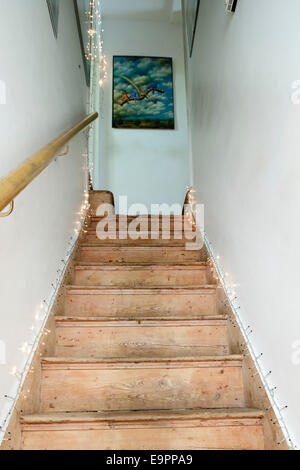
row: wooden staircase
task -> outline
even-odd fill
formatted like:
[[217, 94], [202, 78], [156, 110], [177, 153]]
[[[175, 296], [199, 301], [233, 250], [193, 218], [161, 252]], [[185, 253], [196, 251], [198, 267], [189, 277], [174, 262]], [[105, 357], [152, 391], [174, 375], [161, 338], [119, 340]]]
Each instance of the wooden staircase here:
[[209, 284], [207, 264], [201, 260], [200, 252], [185, 250], [185, 240], [175, 240], [176, 218], [172, 220], [172, 240], [164, 240], [163, 217], [158, 218], [158, 236], [156, 240], [98, 240], [95, 229], [100, 219], [95, 217], [96, 205], [92, 203], [94, 209], [89, 228], [79, 250], [79, 258], [75, 267], [73, 285], [67, 286], [64, 310], [56, 319], [56, 357], [44, 357], [41, 361], [41, 382], [40, 413], [21, 417], [22, 449], [65, 450], [70, 449], [87, 450], [100, 449], [131, 450], [264, 449], [263, 411], [246, 407], [242, 368], [243, 356], [231, 353], [227, 330], [227, 318], [218, 311], [215, 284]]

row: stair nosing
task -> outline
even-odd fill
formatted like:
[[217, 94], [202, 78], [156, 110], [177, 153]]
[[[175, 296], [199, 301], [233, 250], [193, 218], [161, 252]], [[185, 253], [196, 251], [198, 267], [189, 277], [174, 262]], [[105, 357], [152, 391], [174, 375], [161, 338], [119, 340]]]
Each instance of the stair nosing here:
[[121, 217], [127, 217], [127, 219], [129, 219], [134, 218], [132, 219], [141, 218], [150, 218], [151, 220], [151, 217], [156, 218], [163, 220], [163, 218], [170, 218], [170, 220], [174, 220], [174, 218], [182, 219], [186, 218], [188, 221], [188, 219], [187, 215], [176, 215], [172, 214], [172, 215], [144, 214], [138, 215], [112, 214], [108, 216], [91, 216], [91, 220], [97, 219], [114, 218], [116, 217], [118, 219]]
[[55, 321], [59, 323], [87, 322], [94, 323], [98, 322], [109, 323], [117, 322], [122, 323], [135, 323], [148, 322], [160, 324], [166, 322], [198, 322], [200, 323], [206, 321], [210, 322], [221, 321], [225, 323], [227, 322], [227, 315], [216, 315], [182, 316], [167, 316], [155, 317], [147, 316], [119, 317], [97, 316], [90, 316], [88, 317], [72, 315], [64, 316], [60, 315], [54, 317]]
[[139, 287], [141, 286], [133, 287], [106, 286], [73, 285], [69, 285], [65, 286], [67, 290], [85, 290], [89, 291], [93, 290], [101, 292], [102, 291], [110, 291], [114, 292], [119, 291], [131, 291], [137, 293], [143, 291], [148, 292], [153, 291], [157, 292], [158, 291], [163, 291], [170, 292], [178, 290], [183, 291], [214, 291], [217, 289], [217, 285], [211, 284], [205, 284], [198, 286], [151, 286]]
[[[129, 246], [123, 245], [125, 244], [113, 243], [112, 244], [106, 243], [95, 243], [97, 242], [89, 244], [82, 243], [80, 246], [84, 248], [100, 248], [102, 249], [107, 247], [108, 248], [117, 248], [119, 249], [123, 247], [126, 247], [126, 249], [131, 248], [140, 248], [144, 249], [149, 247], [152, 248], [166, 249], [167, 248], [178, 248], [183, 250], [186, 251], [185, 247], [186, 243], [185, 242], [181, 243], [173, 244], [158, 244], [160, 243], [148, 245], [140, 243], [136, 245]], [[194, 252], [199, 251], [199, 247], [194, 250], [188, 250]]]
[[94, 365], [101, 364], [138, 364], [142, 363], [147, 364], [155, 363], [153, 364], [167, 363], [169, 364], [182, 363], [225, 362], [243, 362], [244, 358], [243, 355], [237, 354], [228, 355], [210, 356], [205, 356], [205, 355], [194, 357], [177, 357], [163, 358], [157, 357], [151, 358], [145, 357], [131, 358], [133, 357], [125, 358], [90, 358], [48, 357], [41, 358], [42, 365], [47, 364], [79, 364], [77, 365], [88, 364]]
[[[103, 231], [106, 233], [127, 233], [142, 234], [161, 233], [165, 233], [163, 232], [170, 233], [168, 232], [174, 233], [178, 232], [182, 233], [187, 232], [191, 232], [196, 233], [192, 226], [191, 225], [186, 227], [182, 226], [181, 228], [171, 227], [158, 227], [158, 229], [153, 229], [141, 230], [131, 229], [127, 225], [127, 229], [124, 229], [120, 230], [120, 228], [112, 229]], [[92, 227], [88, 226], [90, 227], [86, 227], [86, 232], [97, 232], [97, 228]]]
[[151, 270], [156, 271], [167, 271], [180, 270], [185, 271], [192, 270], [190, 271], [205, 270], [207, 269], [207, 263], [202, 263], [198, 265], [188, 264], [181, 265], [179, 264], [175, 264], [171, 265], [167, 264], [145, 264], [147, 265], [139, 264], [135, 264], [127, 265], [126, 263], [120, 264], [105, 263], [103, 264], [99, 263], [91, 264], [81, 262], [83, 263], [77, 263], [74, 268], [77, 271], [92, 270], [115, 271], [119, 270], [120, 271], [147, 271]]
[[93, 422], [135, 422], [146, 421], [151, 422], [173, 420], [183, 421], [200, 419], [209, 420], [213, 420], [222, 419], [226, 420], [235, 419], [263, 419], [265, 415], [264, 411], [256, 408], [237, 408], [211, 409], [204, 409], [172, 410], [150, 410], [121, 412], [119, 411], [104, 412], [100, 411], [82, 412], [71, 412], [45, 413], [26, 415], [21, 416], [21, 424], [44, 424], [48, 421], [48, 424], [70, 423]]
[[[117, 243], [113, 245], [109, 245], [106, 243], [86, 243], [84, 242], [80, 244], [81, 249], [82, 248], [98, 248], [96, 247], [102, 248], [113, 249], [111, 248], [120, 249], [135, 249], [136, 251], [144, 249], [152, 250], [157, 249], [159, 250], [164, 249], [171, 249], [178, 250], [180, 249], [186, 251], [188, 251], [184, 248], [186, 244], [187, 243], [183, 242], [182, 245], [178, 244], [168, 244], [170, 245], [165, 244], [165, 245], [157, 243], [157, 245], [155, 244], [151, 245], [147, 244], [143, 245], [140, 242], [137, 246], [131, 245], [133, 246], [127, 246], [123, 244], [118, 245]], [[196, 251], [200, 251], [199, 248], [195, 248], [195, 250], [187, 250], [190, 251], [194, 252]]]
[[114, 262], [109, 261], [105, 262], [106, 261], [76, 261], [76, 266], [88, 266], [86, 267], [101, 266], [123, 267], [152, 267], [150, 266], [157, 267], [182, 267], [208, 267], [207, 262], [203, 261], [198, 261], [176, 262], [161, 261], [155, 262], [152, 261], [148, 262], [135, 262], [113, 261]]

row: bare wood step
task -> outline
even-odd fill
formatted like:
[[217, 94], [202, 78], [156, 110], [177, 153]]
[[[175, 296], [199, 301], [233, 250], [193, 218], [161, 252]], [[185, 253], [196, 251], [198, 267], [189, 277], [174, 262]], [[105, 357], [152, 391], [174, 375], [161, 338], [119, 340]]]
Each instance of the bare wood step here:
[[139, 410], [155, 409], [214, 408], [242, 407], [244, 404], [242, 370], [243, 356], [236, 355], [232, 356], [223, 356], [187, 358], [160, 358], [96, 359], [46, 358], [42, 360], [41, 401], [41, 411], [46, 412], [50, 411]]
[[[113, 194], [109, 191], [101, 190], [102, 191], [98, 191], [94, 190], [96, 191], [90, 191], [89, 194], [90, 212], [92, 216], [96, 216], [97, 210], [100, 204], [108, 204], [114, 206], [114, 198]], [[114, 208], [112, 207], [111, 208], [110, 214], [114, 214]]]
[[96, 267], [106, 267], [110, 266], [115, 267], [152, 267], [150, 266], [159, 267], [183, 267], [187, 267], [191, 266], [201, 268], [207, 267], [207, 263], [205, 261], [191, 262], [163, 262], [159, 261], [155, 262], [141, 262], [137, 263], [131, 262], [100, 262], [94, 261], [96, 262], [77, 261], [75, 266], [82, 266], [90, 268]]
[[143, 266], [139, 265], [129, 266], [117, 266], [97, 265], [92, 266], [87, 264], [82, 264], [75, 266], [75, 285], [88, 286], [107, 286], [130, 287], [139, 287], [160, 285], [165, 286], [175, 285], [198, 286], [207, 283], [207, 267], [205, 263], [201, 265], [153, 265]]
[[208, 285], [197, 287], [171, 287], [165, 288], [157, 287], [128, 289], [97, 287], [66, 286], [65, 315], [78, 316], [130, 316], [139, 315], [143, 316], [148, 315], [152, 316], [171, 315], [216, 315], [216, 285]]
[[[147, 214], [133, 215], [115, 214], [116, 219], [120, 219], [125, 217], [129, 220], [133, 220], [137, 218], [148, 219], [155, 218], [153, 219], [158, 219], [162, 220], [163, 219], [170, 218], [170, 220], [178, 220], [186, 218], [187, 220], [187, 215], [175, 215], [173, 214], [169, 215]], [[100, 220], [104, 218], [102, 217], [96, 216], [95, 218], [93, 215], [92, 219]]]
[[227, 334], [227, 321], [225, 316], [210, 317], [206, 316], [192, 318], [182, 317], [156, 318], [143, 318], [127, 319], [100, 317], [56, 317], [56, 356], [68, 357], [116, 358], [121, 357], [171, 357], [203, 355], [225, 355], [229, 353]]
[[[153, 230], [169, 228], [172, 230], [177, 229], [181, 229], [182, 227], [193, 228], [193, 225], [186, 216], [150, 216], [145, 215], [141, 216], [138, 216], [138, 221], [141, 222], [140, 227], [146, 230]], [[127, 216], [127, 220], [125, 220], [124, 216], [116, 215], [112, 217], [105, 218], [105, 222], [108, 227], [114, 227], [122, 229], [135, 226], [137, 220], [137, 216]], [[95, 230], [100, 221], [103, 223], [104, 219], [103, 217], [92, 217], [90, 223], [90, 228]]]
[[21, 417], [22, 435], [22, 450], [29, 450], [260, 450], [264, 450], [263, 423], [264, 414], [258, 410], [242, 408], [243, 409], [197, 410], [180, 410], [140, 412], [76, 413], [54, 413], [25, 416]]
[[152, 246], [144, 247], [130, 247], [124, 246], [118, 247], [100, 246], [88, 244], [82, 244], [80, 248], [80, 261], [97, 262], [111, 262], [136, 263], [173, 262], [177, 263], [186, 262], [197, 262], [201, 261], [200, 250], [191, 251], [180, 247], [156, 247]]
[[117, 232], [105, 231], [87, 230], [84, 239], [88, 243], [92, 243], [108, 245], [112, 245], [125, 246], [123, 245], [134, 246], [142, 245], [146, 246], [150, 245], [157, 246], [185, 246], [186, 243], [190, 243], [194, 241], [196, 236], [195, 232], [170, 231], [168, 232], [164, 231], [148, 232], [133, 232], [131, 231], [127, 232], [121, 231], [123, 232], [115, 231]]

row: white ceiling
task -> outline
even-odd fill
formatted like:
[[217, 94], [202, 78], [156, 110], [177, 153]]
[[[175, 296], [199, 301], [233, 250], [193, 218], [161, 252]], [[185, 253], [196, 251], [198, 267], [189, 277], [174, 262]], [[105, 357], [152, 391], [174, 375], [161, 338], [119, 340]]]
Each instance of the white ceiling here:
[[104, 18], [119, 19], [143, 20], [156, 21], [179, 22], [181, 21], [181, 0], [102, 0], [102, 10]]

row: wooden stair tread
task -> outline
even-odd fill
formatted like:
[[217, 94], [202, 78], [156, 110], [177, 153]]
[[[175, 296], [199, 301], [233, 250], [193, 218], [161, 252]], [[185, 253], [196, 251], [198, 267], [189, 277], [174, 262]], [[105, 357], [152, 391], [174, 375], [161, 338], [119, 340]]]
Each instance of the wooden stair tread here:
[[[164, 241], [165, 242], [170, 241], [177, 245], [177, 243], [181, 241], [185, 243], [191, 241], [195, 241], [196, 232], [191, 230], [176, 230], [172, 229], [168, 230], [146, 231], [139, 231], [129, 230], [125, 231], [119, 230], [114, 231], [112, 230], [109, 231], [105, 230], [87, 228], [85, 229], [86, 243], [105, 243], [110, 240], [115, 241], [121, 240], [123, 243], [129, 240], [133, 242], [137, 241], [140, 245], [141, 240], [149, 241], [150, 240], [155, 240], [158, 242]], [[106, 238], [98, 238], [98, 234], [102, 236], [105, 234]], [[95, 240], [89, 240], [89, 237], [97, 237]]]
[[190, 237], [183, 232], [179, 232], [179, 236], [168, 232], [166, 236], [163, 236], [163, 232], [156, 232], [152, 237], [151, 232], [139, 232], [137, 237], [133, 231], [131, 236], [129, 232], [118, 232], [111, 237], [109, 236], [109, 232], [104, 232], [104, 236], [100, 230], [100, 232], [94, 231], [86, 231], [84, 238], [83, 243], [93, 244], [97, 246], [149, 246], [162, 247], [175, 246], [183, 248], [185, 247], [187, 243], [194, 243], [196, 240], [196, 232], [189, 232], [194, 235]]
[[[90, 243], [84, 242], [80, 244], [81, 249], [82, 248], [94, 248], [98, 246], [104, 249], [110, 250], [121, 251], [131, 250], [136, 251], [142, 251], [146, 250], [151, 252], [156, 251], [166, 250], [171, 251], [181, 251], [183, 248], [177, 245], [171, 246], [162, 246], [160, 245], [156, 246], [147, 244], [143, 246], [139, 244], [138, 246], [128, 245], [129, 246], [124, 245], [116, 246], [118, 245], [112, 246], [108, 246], [107, 244], [103, 243]], [[200, 251], [197, 249], [193, 250], [188, 250], [191, 251]]]
[[115, 322], [120, 323], [137, 323], [139, 324], [148, 322], [159, 325], [160, 324], [174, 322], [174, 323], [179, 322], [187, 323], [196, 322], [207, 322], [212, 323], [216, 321], [226, 323], [228, 318], [224, 315], [203, 315], [201, 316], [176, 316], [154, 317], [148, 316], [134, 317], [111, 317], [101, 316], [97, 317], [65, 316], [56, 316], [55, 319], [57, 323], [71, 323], [75, 322], [96, 323], [101, 322], [110, 324]]
[[199, 409], [177, 410], [132, 411], [124, 412], [120, 411], [104, 412], [69, 412], [71, 413], [62, 412], [44, 413], [21, 416], [21, 424], [67, 423], [94, 422], [123, 422], [146, 421], [150, 422], [164, 420], [181, 420], [204, 419], [240, 419], [263, 418], [265, 414], [262, 410], [251, 408], [231, 408], [229, 409]]
[[[153, 243], [150, 245], [146, 243], [145, 244], [141, 243], [139, 243], [135, 246], [134, 244], [130, 245], [134, 248], [138, 248], [139, 247], [143, 249], [148, 248], [155, 248], [166, 249], [170, 248], [181, 249], [185, 250], [186, 241], [185, 243], [185, 241], [175, 244], [171, 242], [167, 241], [169, 243], [160, 244], [162, 243], [156, 242], [158, 243]], [[131, 247], [120, 243], [109, 244], [107, 243], [100, 243], [94, 242], [96, 243], [87, 243], [89, 244], [84, 243], [80, 244], [81, 247], [86, 248], [97, 248], [101, 249], [109, 247], [110, 248], [117, 248], [118, 250], [123, 247], [127, 249]], [[199, 251], [199, 249], [198, 248], [193, 251]], [[188, 251], [192, 251], [194, 250], [190, 250]]]
[[[146, 230], [137, 230], [136, 228], [132, 229], [128, 226], [126, 230], [117, 228], [115, 230], [113, 229], [108, 229], [103, 231], [106, 233], [111, 234], [115, 232], [115, 233], [120, 234], [134, 233], [135, 234], [146, 235], [168, 233], [182, 233], [186, 232], [190, 233], [191, 232], [195, 233], [195, 231], [191, 225], [189, 226], [183, 226], [178, 228], [174, 227], [159, 227], [155, 229], [150, 228]], [[85, 232], [88, 233], [95, 233], [98, 231], [96, 227], [86, 227]]]
[[[122, 248], [127, 250], [130, 249], [141, 249], [139, 250], [146, 249], [169, 249], [171, 248], [177, 250], [181, 249], [186, 246], [186, 241], [183, 240], [181, 244], [179, 243], [176, 244], [171, 241], [173, 240], [164, 240], [169, 244], [161, 244], [157, 239], [157, 242], [150, 245], [146, 243], [143, 245], [142, 243], [138, 243], [138, 246], [128, 246], [121, 244], [116, 243], [112, 246], [105, 243], [96, 242], [92, 243], [86, 243], [84, 242], [79, 245], [83, 248], [107, 248], [111, 250], [112, 248], [120, 250]], [[191, 251], [200, 251], [196, 247], [195, 250], [188, 250]], [[193, 241], [189, 242], [193, 244]]]
[[187, 267], [208, 267], [206, 262], [176, 262], [145, 262], [121, 262], [116, 261], [112, 262], [111, 261], [103, 262], [97, 262], [77, 261], [75, 267], [90, 267], [88, 268], [98, 267], [113, 266], [120, 267], [124, 266], [125, 267], [162, 267], [160, 268], [169, 267], [180, 267], [178, 268]]
[[142, 270], [146, 271], [151, 270], [163, 270], [167, 271], [180, 270], [191, 270], [206, 269], [208, 264], [204, 263], [186, 263], [180, 264], [172, 263], [174, 264], [167, 263], [163, 264], [157, 263], [156, 264], [150, 263], [97, 263], [98, 262], [93, 263], [77, 262], [74, 270], [102, 270], [106, 271], [121, 270], [127, 271], [128, 270], [134, 271], [135, 270]]
[[67, 365], [70, 367], [73, 365], [105, 365], [116, 364], [120, 366], [140, 364], [146, 365], [167, 364], [168, 367], [175, 366], [179, 364], [216, 363], [242, 363], [244, 358], [243, 355], [223, 355], [218, 356], [209, 356], [185, 357], [155, 358], [157, 357], [149, 358], [140, 357], [136, 358], [103, 358], [80, 358], [46, 357], [41, 360], [43, 367], [49, 365]]
[[[170, 218], [170, 220], [182, 220], [185, 218], [187, 221], [188, 219], [186, 215], [155, 215], [144, 214], [138, 215], [125, 215], [115, 214], [107, 218], [113, 218], [115, 217], [118, 221], [122, 216], [122, 218], [127, 217], [128, 220], [133, 220], [137, 218], [151, 219], [151, 218], [163, 220], [163, 218]], [[98, 216], [93, 216], [92, 215], [91, 220], [101, 220], [106, 217]]]
[[196, 293], [207, 292], [215, 292], [218, 286], [214, 285], [209, 285], [193, 286], [189, 287], [185, 286], [163, 286], [139, 287], [131, 288], [133, 287], [93, 286], [85, 286], [69, 285], [65, 288], [70, 292], [75, 292], [80, 293], [81, 290], [84, 293], [99, 293], [103, 292], [108, 293], [119, 293], [142, 294], [168, 293], [172, 292], [177, 294], [182, 293], [187, 293], [192, 292]]
[[[204, 261], [200, 259], [201, 254], [200, 249], [186, 250], [184, 246], [177, 246], [163, 245], [154, 246], [153, 244], [135, 245], [113, 245], [92, 243], [82, 242], [80, 245], [80, 256], [86, 259], [80, 259], [81, 262], [121, 262], [126, 263], [128, 262], [136, 264], [143, 263], [173, 263], [177, 264], [183, 262], [197, 262]], [[92, 257], [91, 259], [87, 259], [87, 257]]]

